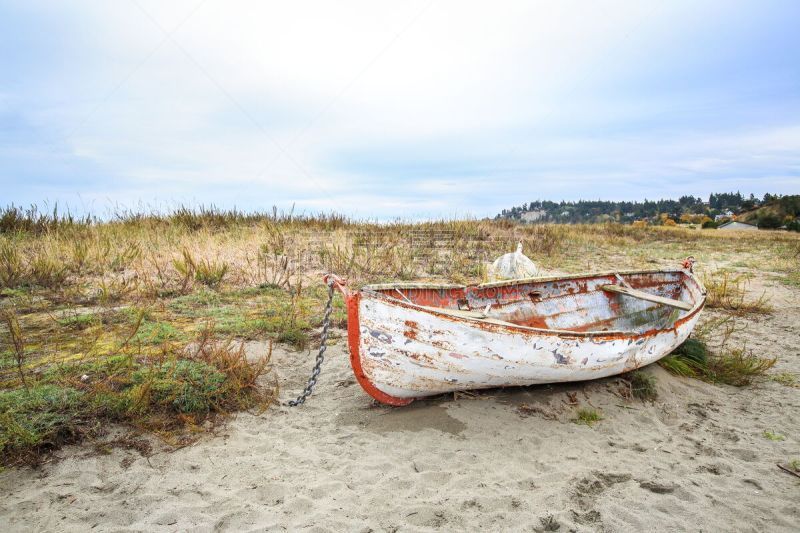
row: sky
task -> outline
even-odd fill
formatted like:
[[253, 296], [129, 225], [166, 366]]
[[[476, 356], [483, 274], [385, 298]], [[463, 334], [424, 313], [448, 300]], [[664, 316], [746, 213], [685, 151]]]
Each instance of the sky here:
[[339, 212], [356, 218], [409, 219], [495, 216], [502, 209], [534, 200], [643, 200], [723, 192], [800, 194], [800, 1], [782, 1], [502, 1], [383, 1], [95, 0], [0, 0], [0, 205], [57, 204], [78, 213], [102, 214], [121, 209], [167, 210], [182, 205], [261, 210], [294, 208], [296, 213]]

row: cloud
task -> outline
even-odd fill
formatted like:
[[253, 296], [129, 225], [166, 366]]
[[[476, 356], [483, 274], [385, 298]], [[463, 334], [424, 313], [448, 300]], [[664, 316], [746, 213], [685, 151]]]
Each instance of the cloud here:
[[800, 75], [795, 61], [800, 42], [792, 22], [800, 9], [788, 1], [733, 8], [722, 2], [508, 2], [498, 6], [454, 1], [367, 2], [155, 1], [100, 2], [84, 0], [62, 5], [39, 1], [5, 3], [0, 32], [0, 180], [9, 201], [73, 200], [121, 203], [186, 201], [258, 210], [275, 204], [309, 210], [341, 210], [367, 217], [434, 216], [444, 213], [492, 215], [504, 207], [539, 198], [634, 198], [707, 193], [745, 184], [755, 192], [792, 192], [799, 188]]

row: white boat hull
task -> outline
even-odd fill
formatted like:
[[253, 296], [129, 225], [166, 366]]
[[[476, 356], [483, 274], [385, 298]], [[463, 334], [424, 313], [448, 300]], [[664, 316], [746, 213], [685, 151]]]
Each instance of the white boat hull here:
[[[623, 373], [657, 361], [683, 343], [694, 328], [705, 300], [705, 291], [692, 275], [684, 271], [624, 273], [629, 279], [647, 281], [651, 275], [658, 283], [656, 290], [692, 303], [690, 311], [667, 310], [656, 304], [604, 293], [598, 289], [613, 274], [603, 274], [492, 284], [466, 289], [468, 297], [479, 305], [492, 288], [497, 290], [497, 314], [516, 317], [526, 313], [537, 313], [537, 317], [527, 316], [528, 321], [540, 321], [538, 328], [497, 320], [484, 320], [453, 315], [458, 311], [438, 310], [409, 301], [404, 294], [422, 290], [439, 291], [440, 295], [453, 290], [452, 286], [427, 289], [394, 287], [401, 298], [394, 297], [387, 286], [375, 286], [353, 294], [345, 291], [348, 305], [348, 333], [352, 364], [359, 382], [370, 395], [385, 403], [403, 405], [417, 398], [461, 390], [587, 380]], [[632, 324], [643, 317], [656, 321], [658, 328], [646, 321], [630, 331], [619, 331], [608, 326]], [[578, 320], [584, 320], [588, 326], [605, 325], [605, 330], [582, 331]], [[537, 302], [532, 304], [519, 294], [535, 296]], [[676, 284], [670, 276], [682, 279]], [[516, 296], [508, 297], [513, 287]]]

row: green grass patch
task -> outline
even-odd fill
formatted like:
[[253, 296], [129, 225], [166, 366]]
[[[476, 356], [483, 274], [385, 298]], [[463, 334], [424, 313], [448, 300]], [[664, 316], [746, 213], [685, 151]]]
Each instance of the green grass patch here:
[[[212, 291], [199, 291], [173, 300], [168, 307], [181, 316], [185, 316], [196, 321], [201, 320], [211, 323], [216, 334], [248, 340], [270, 338], [289, 344], [298, 349], [303, 349], [308, 346], [310, 329], [320, 325], [324, 302], [321, 297], [327, 297], [324, 287], [317, 287], [304, 291], [300, 290], [291, 292], [277, 287], [252, 287], [224, 293], [208, 293]], [[342, 323], [346, 323], [346, 314], [341, 306], [338, 319]]]
[[76, 314], [65, 316], [57, 320], [58, 324], [62, 327], [77, 330], [84, 330], [101, 323], [102, 321], [100, 316], [94, 313], [84, 313], [80, 314]]
[[800, 271], [796, 270], [790, 272], [784, 277], [780, 277], [780, 282], [786, 285], [791, 287], [800, 288]]
[[774, 432], [770, 430], [764, 430], [763, 435], [763, 436], [769, 440], [774, 441], [784, 441], [786, 437], [783, 435]]
[[589, 408], [581, 408], [576, 411], [576, 417], [572, 421], [577, 424], [591, 426], [600, 421], [604, 419], [602, 416], [597, 410]]
[[187, 316], [196, 316], [197, 310], [214, 306], [219, 306], [222, 302], [222, 298], [220, 294], [216, 292], [205, 288], [202, 288], [187, 295], [177, 297], [171, 300], [168, 306], [174, 311]]
[[782, 385], [790, 387], [793, 387], [797, 385], [797, 377], [793, 374], [789, 372], [781, 372], [769, 376], [769, 379]]
[[0, 352], [0, 370], [4, 370], [13, 368], [16, 366], [16, 362], [14, 354], [11, 350], [4, 350]]
[[77, 430], [76, 418], [85, 410], [85, 405], [81, 402], [83, 393], [74, 389], [50, 384], [35, 385], [29, 389], [0, 390], [0, 457], [28, 456], [34, 455], [44, 448], [57, 446], [74, 438]]
[[102, 379], [107, 379], [112, 376], [129, 374], [141, 365], [132, 355], [121, 354], [119, 355], [101, 356], [88, 360], [82, 360], [67, 362], [58, 362], [49, 366], [41, 375], [44, 382], [67, 384], [74, 384], [82, 376], [86, 375], [90, 380], [95, 381]]
[[286, 328], [279, 332], [277, 336], [277, 341], [288, 344], [299, 350], [305, 349], [308, 345], [310, 339], [308, 333], [304, 330], [297, 328]]
[[183, 333], [169, 323], [156, 321], [143, 321], [138, 330], [131, 340], [135, 343], [149, 345], [159, 345], [168, 342], [178, 341], [184, 337]]
[[171, 409], [178, 413], [191, 414], [209, 413], [222, 399], [226, 376], [216, 368], [202, 361], [182, 360], [171, 360], [152, 366], [138, 368], [131, 376], [132, 386], [128, 395], [135, 399], [131, 404], [133, 409], [151, 410], [155, 407]]
[[244, 298], [246, 299], [258, 297], [264, 297], [272, 299], [284, 299], [289, 297], [288, 292], [282, 287], [272, 284], [261, 284], [255, 287], [248, 287], [226, 293], [225, 296], [230, 299], [236, 300]]
[[0, 289], [0, 298], [25, 298], [30, 296], [30, 292], [29, 288], [25, 287], [19, 288], [4, 288]]
[[706, 368], [702, 369], [704, 378], [715, 383], [722, 383], [739, 387], [748, 385], [756, 378], [765, 374], [778, 360], [774, 358], [763, 358], [743, 349], [732, 349], [720, 355], [710, 357]]
[[668, 356], [660, 360], [659, 364], [671, 373], [684, 377], [697, 377], [700, 370], [706, 366], [709, 353], [706, 344], [699, 340], [694, 338], [689, 338]]
[[[306, 289], [296, 288], [290, 291], [277, 286], [265, 285], [224, 292], [218, 292], [201, 289], [190, 294], [173, 299], [167, 307], [177, 315], [197, 321], [205, 321], [211, 323], [215, 332], [221, 335], [248, 340], [270, 338], [303, 350], [308, 346], [310, 329], [321, 326], [324, 305], [327, 298], [327, 287], [317, 284]], [[341, 299], [335, 298], [331, 323], [342, 328], [346, 325], [346, 310]]]

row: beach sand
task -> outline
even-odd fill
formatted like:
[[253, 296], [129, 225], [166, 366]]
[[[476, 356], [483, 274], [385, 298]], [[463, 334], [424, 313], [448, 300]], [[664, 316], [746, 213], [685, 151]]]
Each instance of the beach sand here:
[[[484, 391], [474, 396], [448, 395], [395, 409], [375, 404], [356, 383], [349, 366], [343, 332], [338, 330], [336, 342], [329, 350], [317, 391], [302, 408], [276, 406], [260, 414], [239, 414], [192, 445], [175, 451], [150, 435], [153, 451], [148, 457], [131, 448], [111, 447], [103, 454], [91, 443], [63, 448], [40, 469], [12, 468], [0, 474], [0, 529], [6, 531], [249, 531], [253, 530], [364, 531], [495, 530], [536, 531], [796, 531], [800, 522], [800, 479], [778, 469], [776, 463], [800, 458], [800, 389], [768, 380], [741, 389], [672, 376], [655, 364], [646, 370], [656, 376], [659, 398], [652, 404], [618, 397], [619, 377], [575, 384]], [[770, 316], [749, 318], [747, 330], [737, 335], [759, 354], [780, 357], [772, 373], [790, 372], [800, 376], [800, 291], [761, 277], [754, 288], [766, 289], [777, 310]], [[307, 376], [315, 354], [276, 349], [273, 358], [283, 402], [299, 392]], [[592, 427], [573, 423], [577, 407], [595, 407], [604, 419]], [[255, 357], [265, 346], [252, 342], [247, 348]], [[784, 436], [784, 441], [765, 438], [765, 430]], [[104, 439], [113, 439], [122, 430], [112, 429]]]

